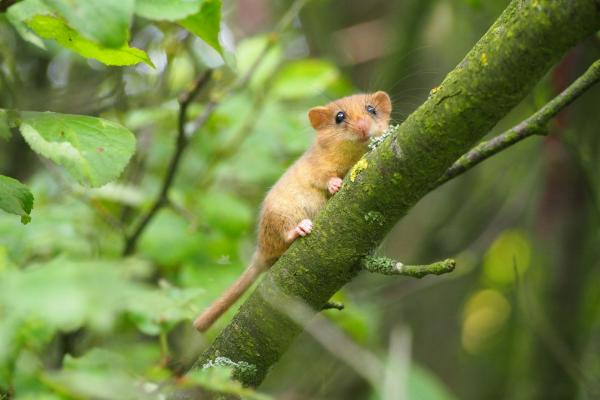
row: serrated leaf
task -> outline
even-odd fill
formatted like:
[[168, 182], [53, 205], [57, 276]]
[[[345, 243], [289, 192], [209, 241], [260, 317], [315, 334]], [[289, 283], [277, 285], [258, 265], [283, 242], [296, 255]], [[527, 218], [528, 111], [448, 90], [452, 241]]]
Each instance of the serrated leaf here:
[[319, 95], [330, 85], [338, 79], [339, 75], [337, 68], [330, 63], [322, 60], [314, 59], [309, 59], [292, 62], [283, 67], [276, 77], [273, 88], [272, 93], [279, 98], [294, 99]]
[[33, 205], [33, 196], [28, 187], [17, 180], [0, 174], [0, 209], [13, 214], [20, 215], [22, 224], [27, 224], [31, 219], [30, 215]]
[[204, 0], [137, 0], [135, 6], [135, 13], [138, 15], [151, 20], [172, 21], [176, 21], [187, 17], [198, 12]]
[[94, 187], [101, 186], [117, 178], [121, 173], [135, 150], [135, 138], [131, 132], [117, 123], [99, 118], [87, 116], [63, 114], [48, 112], [21, 112], [19, 128], [23, 137], [34, 151], [62, 166], [81, 184]]
[[119, 66], [136, 64], [142, 62], [154, 67], [153, 63], [144, 51], [127, 45], [126, 44], [118, 48], [111, 48], [105, 47], [80, 35], [77, 31], [73, 29], [63, 20], [54, 16], [44, 15], [37, 15], [25, 21], [28, 27], [41, 37], [54, 40], [62, 46], [76, 52], [84, 57], [95, 59], [107, 65], [114, 65]]
[[184, 19], [177, 22], [182, 26], [198, 36], [222, 55], [223, 51], [218, 38], [220, 30], [221, 14], [221, 0], [205, 0], [199, 12]]
[[43, 0], [47, 5], [59, 15], [65, 18], [69, 26], [75, 29], [84, 37], [98, 43], [102, 46], [110, 48], [121, 48], [126, 45], [129, 37], [129, 27], [134, 7], [135, 0]]

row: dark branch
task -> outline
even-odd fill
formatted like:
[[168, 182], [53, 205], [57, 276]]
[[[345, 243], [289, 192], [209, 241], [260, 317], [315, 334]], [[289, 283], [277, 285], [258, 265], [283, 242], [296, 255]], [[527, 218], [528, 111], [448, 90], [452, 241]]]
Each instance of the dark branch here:
[[[181, 157], [189, 142], [189, 137], [187, 136], [185, 126], [188, 120], [187, 113], [189, 106], [211, 78], [212, 71], [208, 70], [197, 79], [191, 89], [180, 96], [179, 101], [178, 130], [175, 150], [171, 159], [160, 191], [151, 208], [143, 217], [133, 231], [131, 235], [127, 237], [123, 253], [125, 255], [129, 255], [133, 253], [140, 237], [150, 222], [161, 208], [169, 204], [168, 195], [180, 163]], [[202, 115], [206, 114], [206, 109], [210, 113], [214, 108], [211, 101], [205, 106], [205, 111]], [[202, 124], [206, 121], [207, 117], [201, 121]]]

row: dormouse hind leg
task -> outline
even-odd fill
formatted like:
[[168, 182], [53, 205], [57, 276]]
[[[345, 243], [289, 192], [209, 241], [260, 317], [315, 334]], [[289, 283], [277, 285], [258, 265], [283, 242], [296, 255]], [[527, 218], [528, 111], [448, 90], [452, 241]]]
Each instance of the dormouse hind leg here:
[[304, 219], [293, 229], [288, 232], [286, 236], [287, 242], [291, 242], [300, 236], [304, 237], [312, 231], [313, 225], [312, 221], [309, 219]]

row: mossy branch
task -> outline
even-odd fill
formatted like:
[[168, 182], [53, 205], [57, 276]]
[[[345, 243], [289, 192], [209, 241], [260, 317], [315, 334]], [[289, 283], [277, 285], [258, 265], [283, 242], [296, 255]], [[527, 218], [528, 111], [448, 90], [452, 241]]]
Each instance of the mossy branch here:
[[575, 81], [571, 85], [536, 112], [528, 118], [510, 129], [487, 141], [482, 142], [458, 159], [437, 182], [437, 186], [441, 186], [448, 181], [462, 174], [486, 159], [532, 135], [545, 134], [547, 123], [567, 106], [600, 80], [600, 60], [597, 60]]
[[369, 256], [361, 259], [361, 265], [364, 270], [374, 273], [386, 275], [399, 275], [420, 278], [431, 274], [436, 275], [440, 275], [451, 272], [455, 269], [456, 264], [453, 259], [448, 259], [430, 264], [426, 265], [405, 265], [402, 263], [387, 257], [381, 257]]
[[300, 301], [316, 313], [343, 286], [354, 278], [360, 269], [360, 260], [377, 248], [387, 233], [419, 199], [436, 187], [436, 183], [459, 157], [467, 152], [502, 118], [527, 95], [535, 84], [568, 48], [600, 29], [600, 13], [597, 0], [513, 0], [491, 28], [423, 104], [402, 123], [399, 128], [360, 161], [360, 167], [346, 177], [343, 188], [330, 200], [315, 221], [315, 228], [309, 236], [296, 241], [267, 273], [227, 327], [222, 331], [196, 364], [199, 368], [208, 360], [224, 356], [235, 362], [244, 361], [255, 366], [257, 372], [241, 378], [245, 385], [258, 386], [269, 370], [302, 331], [307, 319], [295, 320], [286, 308], [273, 303], [272, 299]]

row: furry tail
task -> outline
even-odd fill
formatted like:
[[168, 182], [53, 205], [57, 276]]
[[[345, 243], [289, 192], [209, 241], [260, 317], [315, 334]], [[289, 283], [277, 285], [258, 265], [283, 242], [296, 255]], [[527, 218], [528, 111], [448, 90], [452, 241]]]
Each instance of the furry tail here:
[[212, 304], [205, 310], [194, 320], [193, 325], [198, 331], [203, 332], [210, 328], [214, 322], [236, 302], [254, 282], [265, 269], [265, 264], [257, 252], [253, 256], [250, 265], [234, 283]]

